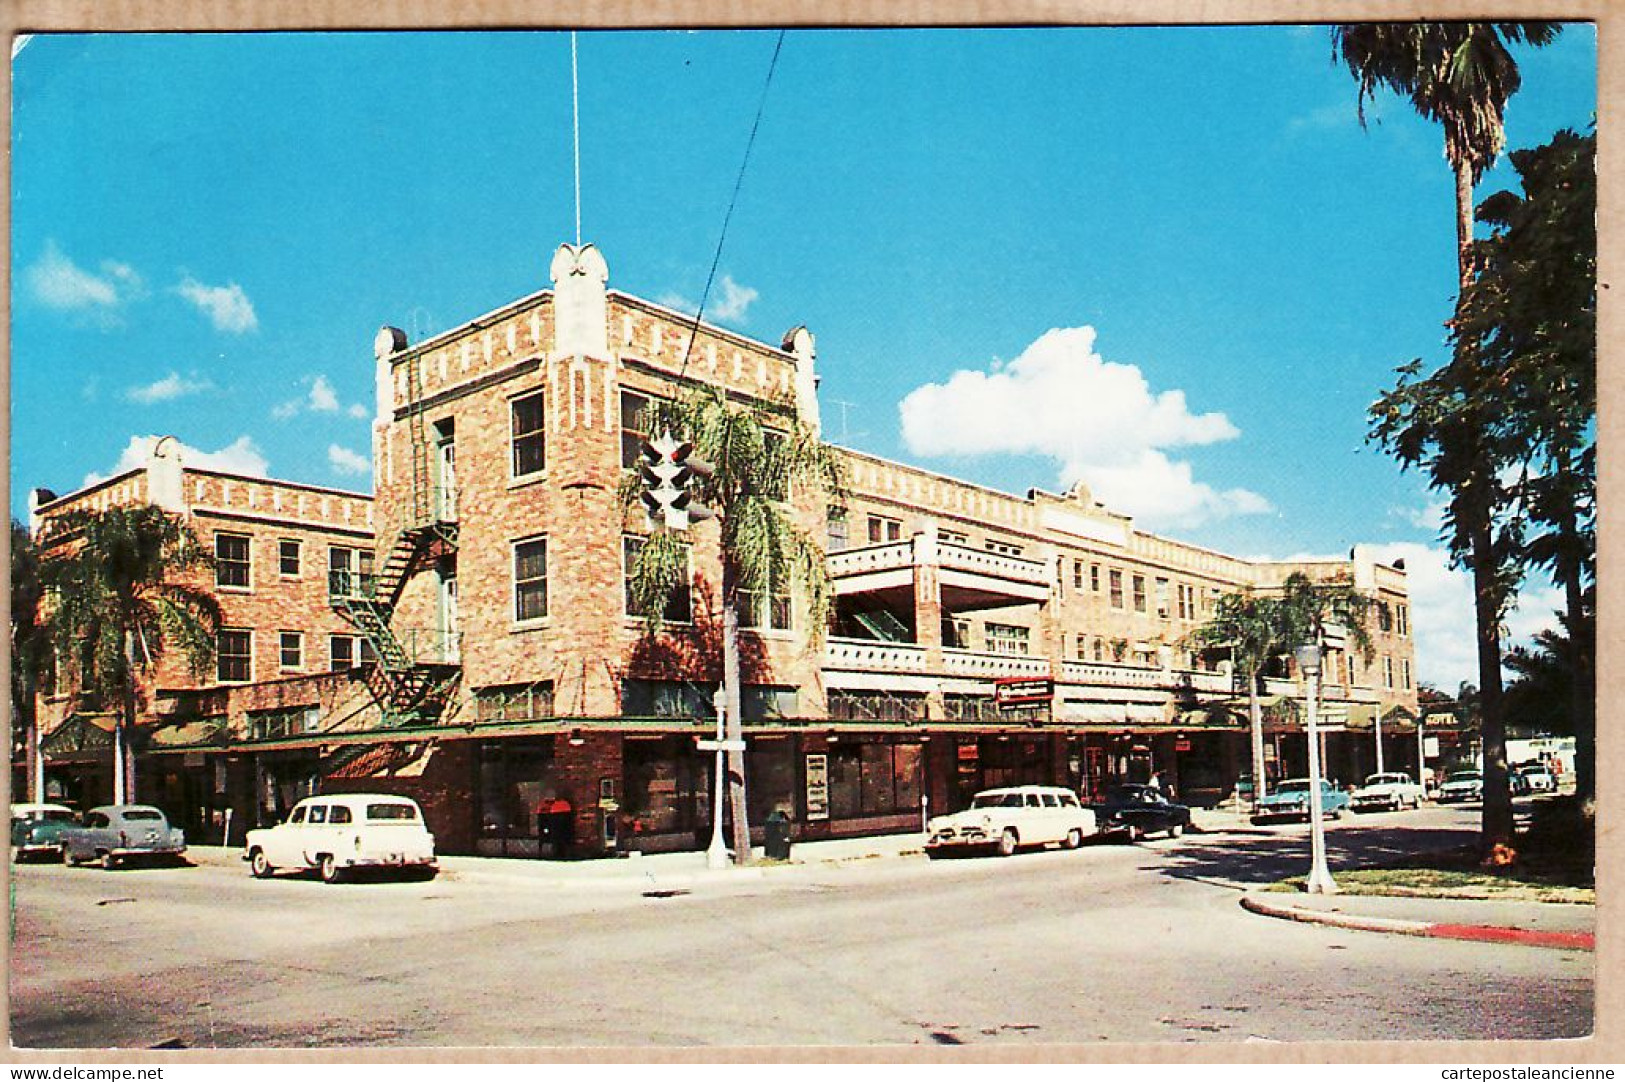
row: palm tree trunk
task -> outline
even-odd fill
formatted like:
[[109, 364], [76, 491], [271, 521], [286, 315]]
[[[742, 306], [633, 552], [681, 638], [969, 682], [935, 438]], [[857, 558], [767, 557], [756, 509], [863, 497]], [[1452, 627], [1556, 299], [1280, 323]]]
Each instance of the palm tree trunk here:
[[1254, 782], [1254, 800], [1255, 804], [1267, 794], [1265, 777], [1264, 740], [1262, 721], [1262, 710], [1257, 685], [1258, 671], [1252, 670], [1247, 675], [1252, 757], [1252, 767]]
[[1514, 826], [1506, 756], [1505, 722], [1502, 709], [1502, 693], [1499, 588], [1495, 580], [1490, 523], [1486, 521], [1473, 525], [1471, 540], [1475, 594], [1477, 646], [1480, 685], [1479, 694], [1483, 748], [1483, 790], [1481, 844], [1486, 854], [1498, 843], [1511, 844]]
[[45, 798], [43, 754], [39, 723], [36, 716], [30, 716], [27, 725], [26, 748], [27, 769], [28, 773], [27, 784], [28, 798], [30, 802], [44, 802]]
[[1564, 589], [1568, 621], [1570, 656], [1570, 713], [1575, 742], [1575, 773], [1576, 795], [1583, 800], [1592, 795], [1594, 788], [1595, 764], [1595, 731], [1594, 632], [1584, 612], [1582, 573], [1578, 560], [1564, 558], [1559, 573]]
[[115, 803], [132, 803], [136, 802], [134, 759], [130, 738], [136, 715], [135, 658], [135, 643], [133, 631], [126, 629], [124, 639], [126, 669], [124, 676], [123, 700], [119, 714], [115, 722], [115, 786]]
[[1459, 157], [1453, 161], [1456, 192], [1458, 278], [1461, 291], [1465, 292], [1470, 283], [1472, 262], [1471, 253], [1473, 214], [1473, 189], [1470, 165]]
[[[725, 730], [726, 738], [730, 743], [743, 741], [739, 644], [738, 596], [735, 586], [737, 577], [725, 554], [722, 571], [723, 671], [724, 698], [726, 706]], [[732, 816], [732, 840], [736, 864], [748, 864], [751, 860], [751, 849], [746, 788], [745, 753], [739, 750], [728, 750], [726, 758], [727, 764], [729, 805]]]

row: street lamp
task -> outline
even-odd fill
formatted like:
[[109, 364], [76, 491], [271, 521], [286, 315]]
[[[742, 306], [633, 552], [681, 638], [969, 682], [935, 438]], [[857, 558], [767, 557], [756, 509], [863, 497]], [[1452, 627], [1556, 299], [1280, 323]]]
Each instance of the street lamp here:
[[1295, 658], [1307, 681], [1307, 729], [1309, 788], [1309, 812], [1311, 843], [1311, 868], [1306, 883], [1307, 892], [1317, 894], [1336, 894], [1337, 888], [1327, 866], [1322, 806], [1322, 781], [1317, 716], [1321, 655], [1319, 642], [1309, 642], [1295, 648]]
[[714, 870], [725, 868], [729, 865], [729, 855], [723, 833], [723, 811], [725, 796], [725, 724], [726, 698], [723, 690], [719, 687], [714, 696], [714, 706], [716, 717], [716, 724], [712, 837], [707, 852], [707, 867]]

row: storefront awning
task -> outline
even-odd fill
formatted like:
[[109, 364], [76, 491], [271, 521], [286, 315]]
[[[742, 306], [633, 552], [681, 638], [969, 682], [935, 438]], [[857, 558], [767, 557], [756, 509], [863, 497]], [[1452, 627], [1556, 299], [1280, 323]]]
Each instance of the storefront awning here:
[[40, 749], [46, 758], [54, 760], [81, 759], [100, 756], [112, 747], [116, 716], [109, 712], [82, 712], [71, 715], [43, 738]]

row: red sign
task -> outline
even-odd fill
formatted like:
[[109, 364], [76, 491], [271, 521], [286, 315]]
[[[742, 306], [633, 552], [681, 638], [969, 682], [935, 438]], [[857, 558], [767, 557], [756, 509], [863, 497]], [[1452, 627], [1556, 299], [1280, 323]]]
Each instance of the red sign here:
[[1174, 747], [1176, 752], [1186, 752], [1190, 751], [1192, 746], [1190, 740], [1176, 740]]

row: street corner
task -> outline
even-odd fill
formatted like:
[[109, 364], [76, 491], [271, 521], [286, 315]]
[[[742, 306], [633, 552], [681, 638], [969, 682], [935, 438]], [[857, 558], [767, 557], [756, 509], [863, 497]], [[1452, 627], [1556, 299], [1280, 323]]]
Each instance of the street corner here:
[[[1396, 898], [1362, 895], [1297, 895], [1249, 892], [1240, 899], [1241, 907], [1252, 913], [1276, 919], [1358, 931], [1589, 952], [1595, 949], [1594, 931], [1576, 927], [1532, 927], [1525, 924], [1480, 922], [1462, 917], [1471, 913], [1461, 907], [1481, 904], [1457, 899]], [[1384, 914], [1378, 910], [1403, 907], [1405, 915]]]

